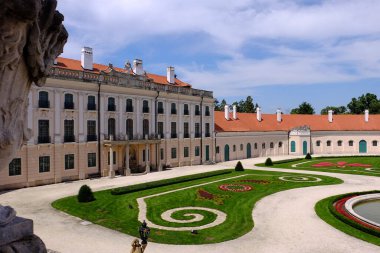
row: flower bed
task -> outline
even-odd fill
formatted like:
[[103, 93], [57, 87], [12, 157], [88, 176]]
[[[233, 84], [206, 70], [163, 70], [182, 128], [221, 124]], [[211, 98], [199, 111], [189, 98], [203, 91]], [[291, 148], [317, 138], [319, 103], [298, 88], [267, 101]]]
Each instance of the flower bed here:
[[253, 188], [252, 186], [241, 184], [222, 184], [224, 185], [220, 185], [219, 188], [220, 189], [224, 191], [241, 192], [251, 191]]
[[323, 167], [336, 167], [340, 168], [351, 167], [355, 167], [368, 168], [373, 166], [369, 164], [355, 163], [348, 163], [344, 161], [340, 161], [336, 163], [330, 162], [321, 162], [317, 164], [313, 164], [312, 167], [318, 167], [316, 168]]
[[236, 182], [245, 182], [252, 183], [261, 184], [265, 185], [271, 183], [267, 180], [258, 180], [250, 179], [246, 179], [244, 180], [239, 180]]

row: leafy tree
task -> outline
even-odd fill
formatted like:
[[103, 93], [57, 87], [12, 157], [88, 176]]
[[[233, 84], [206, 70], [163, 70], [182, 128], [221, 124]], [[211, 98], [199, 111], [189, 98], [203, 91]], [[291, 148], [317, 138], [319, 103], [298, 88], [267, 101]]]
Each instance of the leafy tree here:
[[218, 99], [215, 99], [214, 104], [214, 110], [216, 111], [220, 111], [220, 103]]
[[361, 114], [363, 113], [365, 109], [368, 109], [370, 113], [375, 114], [380, 114], [380, 101], [375, 94], [369, 93], [368, 93], [356, 98], [352, 98], [351, 102], [347, 105], [348, 108], [352, 114]]
[[344, 106], [338, 106], [340, 107], [332, 106], [328, 106], [324, 108], [323, 108], [320, 113], [323, 115], [324, 114], [328, 114], [328, 111], [331, 110], [335, 113], [333, 114], [343, 114], [347, 113], [347, 108]]
[[315, 112], [314, 108], [311, 106], [312, 105], [306, 102], [302, 102], [304, 103], [300, 104], [298, 108], [296, 108], [292, 109], [290, 113], [293, 114], [314, 114]]
[[244, 103], [244, 109], [243, 111], [248, 113], [252, 113], [256, 111], [256, 108], [253, 102], [253, 98], [251, 96], [247, 96], [247, 97]]

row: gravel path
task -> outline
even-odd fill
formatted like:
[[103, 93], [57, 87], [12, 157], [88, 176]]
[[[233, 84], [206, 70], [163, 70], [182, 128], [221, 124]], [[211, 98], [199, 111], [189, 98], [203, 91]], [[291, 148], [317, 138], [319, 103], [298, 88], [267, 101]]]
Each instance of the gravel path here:
[[[330, 226], [318, 218], [314, 211], [314, 205], [318, 200], [333, 195], [354, 191], [380, 190], [380, 178], [374, 177], [316, 172], [312, 172], [283, 169], [265, 169], [270, 171], [295, 172], [306, 174], [313, 174], [326, 175], [341, 178], [346, 182], [340, 185], [310, 187], [283, 191], [266, 197], [257, 203], [253, 214], [255, 225], [253, 230], [238, 239], [217, 244], [205, 245], [169, 245], [149, 243], [146, 253], [178, 253], [208, 252], [213, 253], [246, 252], [291, 253], [320, 252], [327, 253], [380, 252], [380, 247], [365, 242], [347, 235]], [[207, 171], [230, 168], [235, 165], [236, 161], [213, 165], [176, 168], [168, 171], [133, 177], [121, 177], [113, 179], [104, 178], [30, 188], [7, 192], [0, 194], [0, 204], [13, 206], [20, 216], [33, 219], [35, 226], [35, 233], [43, 239], [49, 249], [63, 253], [114, 253], [129, 252], [132, 237], [109, 229], [98, 226], [55, 210], [50, 205], [53, 200], [63, 197], [76, 194], [81, 185], [87, 184], [94, 190], [108, 189], [123, 185], [132, 184], [197, 173]], [[254, 168], [253, 164], [265, 161], [265, 158], [255, 158], [242, 161], [245, 168]], [[279, 157], [275, 159], [283, 159], [291, 157]]]

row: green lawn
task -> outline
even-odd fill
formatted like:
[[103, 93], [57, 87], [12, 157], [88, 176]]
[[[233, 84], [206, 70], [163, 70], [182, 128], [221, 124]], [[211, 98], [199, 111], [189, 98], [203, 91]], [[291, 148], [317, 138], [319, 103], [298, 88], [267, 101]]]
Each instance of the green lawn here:
[[[336, 201], [346, 196], [357, 194], [363, 194], [367, 192], [363, 192], [361, 193], [352, 193], [340, 195], [333, 196], [319, 201], [315, 206], [315, 210], [318, 216], [327, 223], [339, 230], [349, 235], [353, 236], [357, 238], [374, 244], [380, 246], [380, 237], [378, 236], [379, 232], [375, 232], [367, 231], [371, 229], [366, 229], [362, 226], [356, 223], [349, 220], [342, 215], [335, 211], [333, 205]], [[372, 191], [366, 193], [376, 193], [380, 191]]]
[[[372, 176], [380, 176], [380, 157], [362, 157], [356, 156], [358, 157], [320, 157], [314, 158], [310, 160], [302, 159], [295, 159], [287, 161], [281, 161], [273, 162], [273, 166], [268, 167], [282, 168], [303, 170], [314, 171], [319, 171], [336, 173], [353, 174]], [[334, 164], [331, 166], [327, 166], [315, 167], [313, 166], [324, 162]], [[353, 167], [348, 165], [355, 164], [360, 164], [371, 165], [368, 167], [358, 165]], [[265, 167], [265, 164], [257, 164], [257, 166]], [[345, 162], [346, 164], [342, 165], [338, 163]]]
[[[151, 227], [155, 224], [159, 226], [174, 228], [183, 227], [192, 227], [206, 225], [216, 220], [217, 215], [204, 210], [191, 210], [191, 212], [203, 215], [203, 220], [187, 223], [168, 222], [162, 219], [161, 214], [168, 210], [181, 207], [197, 207], [208, 208], [224, 212], [227, 216], [224, 222], [216, 226], [199, 230], [197, 234], [192, 234], [188, 231], [173, 231], [165, 229], [152, 228], [151, 232], [150, 241], [155, 242], [173, 244], [200, 244], [221, 242], [239, 237], [252, 230], [254, 223], [252, 219], [252, 210], [256, 202], [262, 198], [273, 193], [294, 188], [343, 183], [340, 179], [329, 177], [276, 172], [258, 171], [232, 172], [232, 173], [166, 186], [120, 195], [112, 195], [110, 190], [95, 192], [96, 201], [88, 203], [78, 203], [75, 195], [55, 201], [52, 206], [70, 214], [103, 226], [138, 237], [138, 228], [140, 224], [138, 217], [139, 211], [136, 199], [143, 198], [147, 206], [147, 224]], [[242, 184], [252, 187], [252, 191], [239, 192], [225, 191], [218, 188], [223, 184]], [[178, 211], [171, 214], [172, 218], [180, 220], [188, 220], [192, 217], [184, 216], [190, 211]], [[198, 192], [199, 188], [216, 199], [200, 198]], [[149, 197], [149, 196], [161, 193], [162, 195]], [[231, 189], [240, 188], [231, 185]], [[305, 177], [309, 177], [311, 182], [307, 181]], [[279, 178], [284, 177], [284, 181]]]

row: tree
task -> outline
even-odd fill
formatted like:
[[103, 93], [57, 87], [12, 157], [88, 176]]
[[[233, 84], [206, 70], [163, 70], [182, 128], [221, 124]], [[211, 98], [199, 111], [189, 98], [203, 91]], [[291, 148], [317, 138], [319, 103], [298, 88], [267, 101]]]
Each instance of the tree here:
[[215, 99], [214, 104], [214, 110], [216, 111], [220, 111], [220, 104], [218, 99]]
[[253, 102], [253, 98], [251, 96], [247, 96], [247, 97], [244, 103], [244, 107], [243, 111], [249, 113], [254, 113], [256, 110], [255, 106]]
[[332, 106], [328, 106], [324, 108], [323, 108], [320, 113], [320, 114], [324, 115], [322, 114], [328, 114], [328, 111], [331, 110], [335, 113], [333, 114], [343, 114], [347, 113], [347, 108], [344, 106], [338, 106], [340, 107]]
[[314, 108], [311, 106], [312, 105], [306, 102], [302, 102], [304, 103], [300, 104], [298, 108], [296, 108], [292, 109], [290, 113], [293, 114], [314, 114], [315, 112]]
[[347, 105], [348, 108], [352, 114], [362, 114], [367, 108], [371, 114], [380, 114], [380, 101], [375, 94], [368, 93], [356, 98], [352, 98], [351, 102]]

